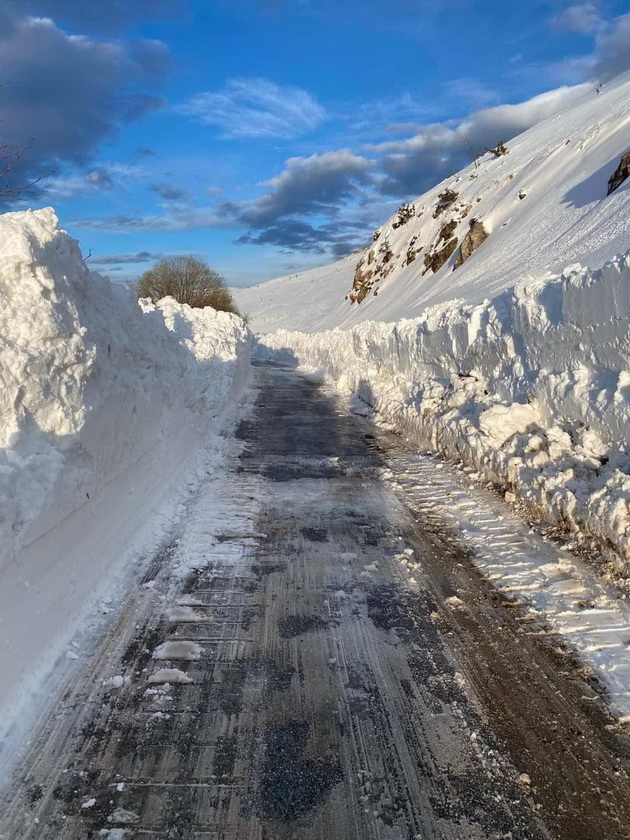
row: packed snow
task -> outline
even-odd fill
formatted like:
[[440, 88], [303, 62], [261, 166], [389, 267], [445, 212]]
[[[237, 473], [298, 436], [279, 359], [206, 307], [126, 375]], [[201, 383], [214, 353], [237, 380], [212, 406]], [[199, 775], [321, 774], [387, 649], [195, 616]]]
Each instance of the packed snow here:
[[115, 571], [139, 552], [176, 513], [181, 496], [212, 467], [213, 450], [220, 448], [219, 435], [249, 379], [250, 333], [240, 317], [211, 309], [193, 310], [167, 298], [155, 306], [146, 301], [140, 307], [134, 293], [89, 270], [75, 241], [60, 229], [53, 209], [0, 215], [0, 366], [2, 427], [0, 434], [0, 612], [3, 630], [0, 646], [0, 704], [4, 732], [12, 724], [14, 712], [34, 693], [39, 680], [51, 667], [81, 617], [88, 614]]

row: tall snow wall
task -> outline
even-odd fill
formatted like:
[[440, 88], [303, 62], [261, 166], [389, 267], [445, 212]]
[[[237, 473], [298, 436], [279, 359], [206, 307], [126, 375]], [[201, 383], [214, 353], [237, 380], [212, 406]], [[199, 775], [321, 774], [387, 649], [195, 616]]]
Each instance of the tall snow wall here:
[[574, 264], [561, 274], [530, 284], [520, 285], [476, 306], [453, 302], [428, 309], [421, 318], [394, 323], [368, 322], [350, 329], [308, 334], [283, 331], [258, 337], [258, 353], [261, 357], [296, 361], [306, 368], [322, 370], [344, 390], [358, 395], [403, 433], [417, 436], [441, 452], [475, 467], [487, 478], [511, 487], [551, 518], [599, 536], [630, 560], [630, 255], [626, 254], [593, 271]]
[[198, 466], [200, 449], [208, 448], [247, 381], [250, 367], [250, 333], [240, 317], [210, 309], [193, 310], [170, 299], [141, 308], [133, 293], [88, 270], [76, 242], [62, 230], [52, 209], [0, 215], [0, 710], [24, 698], [29, 682], [50, 659], [61, 639], [114, 568], [146, 534], [147, 524]]

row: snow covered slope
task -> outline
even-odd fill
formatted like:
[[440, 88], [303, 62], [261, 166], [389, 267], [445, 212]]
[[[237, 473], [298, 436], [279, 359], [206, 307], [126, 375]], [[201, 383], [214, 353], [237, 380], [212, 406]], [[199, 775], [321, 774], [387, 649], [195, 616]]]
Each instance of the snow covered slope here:
[[[497, 156], [490, 152], [454, 176], [447, 179], [412, 203], [413, 211], [407, 221], [395, 215], [376, 234], [376, 242], [355, 260], [348, 258], [332, 266], [272, 281], [236, 292], [239, 307], [250, 315], [255, 332], [268, 332], [278, 329], [309, 331], [350, 326], [366, 320], [394, 321], [419, 315], [429, 306], [451, 300], [479, 302], [523, 281], [541, 279], [575, 262], [595, 269], [630, 246], [630, 180], [608, 197], [607, 182], [630, 144], [630, 74], [624, 74], [597, 93], [591, 84], [575, 87], [572, 104], [507, 143], [508, 154]], [[454, 270], [456, 256], [473, 220], [481, 222], [489, 237], [465, 263]], [[554, 102], [552, 94], [543, 94], [530, 104], [542, 111]], [[355, 296], [366, 295], [360, 304], [345, 298], [351, 292], [357, 264]], [[436, 267], [452, 248], [442, 267]]]
[[140, 307], [133, 293], [88, 270], [76, 242], [60, 229], [52, 209], [0, 215], [0, 623], [0, 708], [7, 723], [6, 702], [22, 697], [27, 687], [22, 681], [49, 663], [77, 616], [98, 593], [109, 573], [139, 545], [156, 509], [175, 500], [178, 484], [200, 468], [199, 450], [208, 446], [248, 378], [250, 337], [241, 318], [209, 309], [193, 310], [167, 298], [158, 306]]

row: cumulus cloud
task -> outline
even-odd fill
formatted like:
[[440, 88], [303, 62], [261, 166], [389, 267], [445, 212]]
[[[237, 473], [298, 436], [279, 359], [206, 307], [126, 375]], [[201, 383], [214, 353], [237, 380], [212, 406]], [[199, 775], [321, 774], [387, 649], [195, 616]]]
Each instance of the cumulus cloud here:
[[15, 183], [24, 182], [58, 169], [66, 163], [87, 165], [101, 141], [114, 133], [119, 125], [133, 121], [162, 104], [160, 99], [145, 92], [145, 86], [153, 87], [165, 69], [169, 50], [158, 41], [139, 41], [130, 44], [116, 40], [100, 40], [78, 35], [69, 35], [48, 18], [23, 17], [7, 21], [0, 36], [0, 79], [7, 81], [0, 87], [0, 143], [20, 146], [31, 141], [26, 152], [10, 173]]
[[236, 79], [229, 81], [221, 91], [199, 93], [177, 108], [179, 112], [197, 119], [206, 124], [220, 128], [223, 138], [243, 138], [247, 137], [291, 139], [310, 132], [320, 124], [326, 115], [324, 109], [307, 91], [294, 87], [283, 87], [264, 79], [255, 78], [251, 79]]
[[226, 215], [239, 218], [243, 223], [255, 228], [263, 228], [290, 216], [329, 213], [336, 211], [342, 203], [358, 194], [359, 185], [367, 182], [373, 162], [346, 149], [313, 156], [289, 158], [285, 169], [280, 175], [263, 184], [271, 189], [256, 201], [239, 204], [224, 204], [220, 207]]
[[471, 161], [471, 149], [478, 153], [502, 140], [506, 141], [541, 121], [551, 116], [583, 94], [583, 87], [560, 87], [518, 105], [502, 105], [478, 111], [457, 123], [449, 122], [430, 125], [423, 128], [413, 137], [398, 141], [390, 141], [369, 148], [381, 156], [380, 166], [384, 174], [380, 186], [382, 194], [403, 197], [419, 195], [450, 173], [457, 171]]
[[582, 34], [589, 34], [596, 33], [605, 26], [605, 20], [601, 17], [597, 4], [590, 2], [574, 5], [567, 8], [553, 18], [551, 23], [554, 27]]
[[361, 187], [369, 183], [374, 162], [347, 149], [308, 157], [288, 159], [284, 172], [264, 184], [270, 190], [257, 200], [242, 203], [224, 202], [216, 209], [225, 219], [250, 228], [250, 232], [239, 239], [239, 243], [260, 244], [273, 244], [283, 248], [321, 253], [325, 244], [336, 246], [342, 240], [349, 239], [343, 231], [343, 223], [338, 221], [334, 224], [315, 227], [296, 217], [315, 216], [327, 218], [336, 217], [344, 204], [360, 196]]

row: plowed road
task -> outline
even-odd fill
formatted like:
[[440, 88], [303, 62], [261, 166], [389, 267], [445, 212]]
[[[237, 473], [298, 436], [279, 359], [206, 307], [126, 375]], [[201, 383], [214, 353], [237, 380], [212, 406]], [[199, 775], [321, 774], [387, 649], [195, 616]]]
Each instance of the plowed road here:
[[[181, 526], [182, 538], [163, 548], [129, 598], [114, 629], [35, 736], [4, 805], [0, 837], [57, 840], [169, 838], [188, 840], [409, 840], [413, 838], [556, 838], [596, 840], [630, 837], [629, 747], [574, 657], [552, 637], [540, 632], [478, 575], [463, 544], [435, 517], [412, 515], [402, 492], [383, 482], [381, 473], [404, 448], [401, 441], [349, 412], [326, 387], [287, 368], [257, 367], [257, 401], [238, 433], [243, 447], [226, 482], [223, 501], [231, 517], [222, 530], [210, 527], [216, 502], [201, 489]], [[185, 552], [190, 572], [182, 578], [170, 573], [177, 552]], [[167, 659], [154, 659], [159, 646], [174, 640], [190, 644], [165, 647]], [[122, 685], [102, 683], [114, 674]]]

